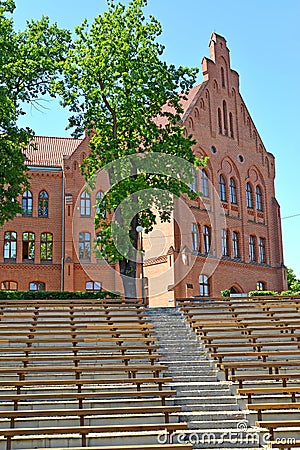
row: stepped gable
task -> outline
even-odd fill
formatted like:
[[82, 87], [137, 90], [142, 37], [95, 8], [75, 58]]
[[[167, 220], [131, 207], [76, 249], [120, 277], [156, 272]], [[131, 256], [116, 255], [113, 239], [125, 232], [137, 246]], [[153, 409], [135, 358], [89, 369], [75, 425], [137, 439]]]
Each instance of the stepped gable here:
[[58, 137], [38, 136], [34, 136], [34, 147], [27, 147], [24, 149], [24, 153], [26, 156], [26, 164], [30, 166], [63, 167], [63, 160], [64, 156], [71, 156], [78, 146], [79, 146], [83, 139], [65, 138]]

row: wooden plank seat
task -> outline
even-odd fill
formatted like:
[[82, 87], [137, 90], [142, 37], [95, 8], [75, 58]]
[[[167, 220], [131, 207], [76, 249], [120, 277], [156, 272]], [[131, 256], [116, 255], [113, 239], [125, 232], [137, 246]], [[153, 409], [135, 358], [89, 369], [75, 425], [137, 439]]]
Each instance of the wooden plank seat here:
[[270, 436], [271, 440], [275, 439], [274, 438], [274, 430], [278, 429], [279, 428], [295, 428], [299, 430], [300, 428], [300, 420], [284, 420], [280, 421], [256, 421], [256, 426], [262, 428], [268, 429]]
[[250, 311], [227, 310], [221, 311], [200, 311], [200, 310], [185, 312], [185, 317], [188, 319], [196, 319], [205, 321], [222, 320], [259, 320], [268, 319], [272, 320], [290, 318], [299, 315], [299, 309], [291, 310], [282, 309], [278, 310], [272, 310], [268, 309], [267, 311], [260, 308], [253, 308], [256, 310], [251, 309]]
[[133, 342], [156, 343], [156, 336], [151, 337], [86, 337], [76, 338], [68, 337], [48, 337], [50, 336], [42, 338], [22, 338], [18, 337], [14, 338], [12, 337], [8, 339], [0, 339], [0, 344], [25, 344], [29, 346], [33, 344], [38, 344], [51, 343], [55, 344], [64, 343], [69, 343], [75, 346], [80, 343], [103, 342], [113, 342], [118, 343], [129, 342]]
[[298, 402], [294, 402], [292, 403], [262, 403], [252, 404], [252, 403], [247, 405], [247, 409], [250, 410], [256, 411], [258, 416], [258, 421], [262, 421], [262, 411], [271, 410], [299, 410], [300, 408], [300, 403]]
[[298, 325], [300, 324], [300, 318], [288, 317], [289, 316], [281, 317], [269, 317], [265, 316], [257, 317], [255, 315], [251, 318], [238, 318], [240, 317], [226, 319], [226, 318], [215, 320], [217, 319], [204, 319], [193, 316], [192, 318], [185, 319], [190, 323], [192, 327], [201, 328], [212, 325], [216, 327], [222, 327], [227, 326], [227, 327], [240, 325], [247, 326], [256, 326], [258, 325], [263, 326], [267, 325], [272, 326], [278, 325], [276, 326]]
[[269, 304], [262, 303], [262, 304], [255, 302], [256, 303], [246, 302], [248, 303], [240, 302], [236, 304], [220, 302], [217, 302], [206, 304], [191, 306], [184, 306], [180, 307], [181, 312], [185, 315], [191, 312], [196, 311], [203, 311], [204, 314], [212, 314], [224, 311], [226, 311], [230, 313], [235, 312], [243, 311], [248, 313], [249, 311], [254, 309], [258, 311], [286, 311], [287, 309], [291, 309], [296, 311], [300, 311], [300, 302], [295, 302], [273, 302]]
[[157, 353], [152, 354], [146, 353], [141, 353], [129, 354], [125, 355], [113, 353], [109, 354], [103, 354], [99, 352], [91, 355], [56, 355], [32, 355], [27, 357], [15, 355], [11, 356], [4, 355], [2, 359], [0, 356], [0, 370], [1, 368], [1, 364], [11, 362], [18, 364], [22, 363], [25, 368], [29, 364], [33, 363], [35, 364], [39, 362], [51, 364], [61, 361], [64, 362], [73, 362], [76, 367], [79, 363], [83, 361], [85, 362], [90, 361], [119, 361], [124, 362], [125, 365], [128, 365], [130, 361], [135, 360], [149, 360], [151, 365], [152, 365], [161, 358], [161, 355]]
[[[284, 360], [280, 361], [274, 360], [276, 361], [265, 361], [267, 362], [259, 361], [241, 361], [237, 362], [235, 361], [227, 362], [223, 362], [220, 364], [218, 364], [221, 369], [225, 370], [226, 379], [228, 379], [229, 370], [231, 371], [231, 375], [235, 375], [236, 370], [242, 369], [243, 370], [247, 368], [259, 369], [263, 369], [267, 368], [269, 370], [269, 374], [272, 374], [274, 368], [275, 374], [278, 374], [280, 368], [289, 368], [300, 367], [300, 360]], [[299, 374], [300, 377], [300, 371]]]
[[277, 386], [279, 387], [260, 387], [246, 388], [242, 388], [237, 390], [238, 394], [243, 395], [247, 395], [247, 400], [248, 404], [252, 404], [252, 397], [261, 394], [265, 395], [274, 394], [290, 394], [291, 396], [291, 402], [296, 402], [296, 394], [300, 394], [300, 386], [298, 387], [283, 387]]
[[[101, 449], [99, 447], [91, 446], [88, 447], [89, 450], [183, 450], [193, 449], [193, 445], [188, 443], [183, 444], [163, 444], [141, 445], [133, 445], [111, 446], [102, 446], [101, 444]], [[65, 448], [59, 447], [61, 448], [55, 448], [55, 450], [82, 450], [82, 447], [69, 447]], [[43, 449], [34, 449], [37, 450], [45, 450]]]
[[26, 435], [28, 436], [49, 435], [60, 435], [73, 434], [80, 435], [82, 447], [86, 447], [87, 441], [87, 436], [92, 433], [116, 433], [133, 432], [156, 431], [164, 430], [169, 433], [169, 434], [178, 430], [187, 430], [187, 423], [165, 423], [163, 424], [147, 424], [125, 425], [90, 426], [66, 427], [51, 427], [29, 428], [18, 428], [0, 429], [0, 436], [3, 436], [6, 440], [6, 450], [11, 450], [11, 442], [14, 437], [18, 437]]
[[94, 385], [117, 385], [121, 384], [126, 385], [136, 385], [137, 391], [141, 391], [141, 386], [144, 385], [157, 385], [158, 389], [161, 390], [164, 384], [172, 382], [172, 377], [166, 377], [162, 376], [160, 377], [149, 377], [127, 378], [116, 378], [94, 379], [68, 379], [64, 380], [60, 379], [38, 379], [16, 380], [0, 380], [0, 388], [6, 387], [7, 388], [15, 388], [17, 394], [20, 394], [22, 388], [35, 387], [35, 388], [40, 387], [47, 386], [47, 389], [59, 386], [62, 390], [68, 387], [77, 387], [79, 394], [81, 391], [82, 387]]
[[217, 325], [213, 326], [200, 326], [196, 325], [192, 327], [197, 334], [202, 337], [203, 336], [208, 337], [210, 332], [214, 335], [217, 333], [229, 335], [235, 335], [238, 333], [245, 336], [249, 337], [250, 335], [255, 337], [255, 332], [260, 334], [265, 330], [265, 337], [270, 332], [277, 332], [279, 336], [283, 336], [285, 334], [297, 335], [300, 328], [300, 324], [289, 324], [287, 325], [283, 324], [279, 324], [275, 326], [267, 324], [254, 325], [244, 324], [240, 324], [239, 326], [235, 325], [221, 326]]
[[129, 378], [135, 378], [139, 373], [152, 372], [153, 376], [158, 378], [161, 372], [168, 369], [168, 365], [158, 364], [145, 364], [117, 365], [114, 363], [106, 365], [96, 365], [96, 364], [76, 366], [70, 366], [60, 365], [56, 366], [42, 365], [27, 367], [20, 367], [4, 366], [0, 367], [0, 375], [10, 374], [19, 376], [19, 380], [23, 380], [28, 375], [36, 374], [40, 375], [51, 374], [73, 374], [78, 380], [83, 374], [92, 373], [107, 374], [127, 372]]
[[[203, 341], [205, 347], [213, 350], [216, 348], [221, 348], [243, 346], [247, 347], [260, 348], [267, 346], [277, 346], [292, 345], [300, 347], [300, 334], [275, 333], [267, 334], [244, 335], [238, 334], [228, 336], [220, 335], [215, 335], [201, 336], [201, 340]], [[276, 341], [265, 341], [265, 339], [276, 339]], [[286, 339], [283, 341], [278, 341], [279, 337], [281, 339]], [[214, 341], [224, 341], [222, 342], [212, 342]]]
[[164, 423], [169, 423], [170, 414], [182, 411], [182, 406], [140, 406], [129, 407], [127, 405], [126, 408], [122, 407], [111, 407], [80, 409], [47, 409], [29, 410], [7, 411], [0, 411], [0, 419], [10, 419], [10, 427], [15, 428], [15, 420], [19, 418], [33, 418], [37, 419], [41, 417], [60, 417], [73, 416], [78, 417], [79, 421], [78, 425], [83, 426], [86, 424], [85, 420], [87, 416], [121, 415], [138, 415], [160, 414], [164, 415]]
[[13, 405], [14, 411], [17, 411], [20, 402], [26, 402], [26, 403], [44, 400], [55, 400], [57, 403], [66, 400], [73, 400], [78, 401], [78, 408], [83, 408], [84, 401], [90, 400], [109, 399], [109, 400], [116, 399], [120, 402], [125, 399], [132, 398], [159, 398], [163, 407], [166, 403], [166, 399], [172, 396], [176, 395], [176, 390], [171, 389], [157, 390], [144, 390], [140, 391], [124, 390], [111, 391], [97, 389], [99, 390], [92, 392], [65, 392], [55, 393], [46, 391], [42, 393], [32, 393], [20, 394], [0, 395], [0, 406], [2, 402], [11, 402]]
[[[278, 448], [281, 450], [297, 448], [300, 448], [300, 440], [298, 439], [291, 438], [288, 438], [284, 439], [277, 439], [274, 441], [269, 441], [269, 448]], [[104, 449], [103, 447], [102, 450]]]
[[[247, 349], [238, 351], [236, 350], [223, 352], [213, 351], [209, 352], [210, 356], [218, 360], [221, 365], [225, 357], [231, 359], [239, 357], [251, 357], [255, 358], [260, 359], [264, 362], [274, 362], [272, 361], [267, 361], [268, 358], [276, 356], [280, 363], [283, 357], [290, 356], [290, 357], [295, 356], [300, 356], [300, 350], [289, 349], [287, 350], [272, 350], [256, 351], [258, 350], [248, 351]], [[293, 360], [291, 357], [291, 363]], [[240, 363], [243, 364], [243, 361]], [[244, 361], [247, 362], [249, 361]]]
[[233, 382], [237, 381], [239, 385], [239, 388], [243, 388], [243, 381], [252, 381], [257, 382], [255, 381], [262, 380], [267, 382], [270, 381], [282, 381], [282, 386], [285, 387], [287, 386], [287, 381], [292, 380], [300, 380], [300, 373], [293, 373], [289, 372], [289, 373], [275, 373], [270, 374], [268, 373], [264, 374], [252, 373], [242, 374], [228, 375], [228, 380]]
[[0, 339], [11, 336], [20, 336], [21, 338], [28, 337], [37, 338], [50, 335], [55, 334], [55, 336], [69, 337], [77, 337], [100, 336], [108, 336], [115, 337], [131, 335], [139, 337], [144, 336], [146, 337], [154, 334], [154, 330], [146, 329], [148, 328], [138, 329], [121, 329], [113, 328], [105, 330], [98, 329], [76, 330], [66, 330], [61, 327], [59, 328], [61, 329], [55, 328], [53, 330], [31, 329], [19, 331], [18, 330], [12, 331], [14, 330], [2, 331], [0, 328]]
[[144, 330], [144, 329], [148, 330], [153, 329], [153, 325], [149, 323], [133, 323], [130, 321], [124, 323], [120, 323], [108, 324], [107, 321], [104, 323], [88, 324], [82, 325], [81, 323], [72, 325], [71, 324], [61, 323], [49, 324], [46, 321], [45, 324], [40, 323], [36, 323], [31, 325], [18, 324], [16, 325], [13, 323], [9, 325], [5, 323], [0, 324], [0, 332], [9, 331], [15, 332], [16, 331], [27, 331], [33, 329], [37, 331], [45, 331], [49, 330], [54, 331], [58, 330], [73, 331], [81, 332], [93, 330], [114, 330], [112, 331], [119, 330]]

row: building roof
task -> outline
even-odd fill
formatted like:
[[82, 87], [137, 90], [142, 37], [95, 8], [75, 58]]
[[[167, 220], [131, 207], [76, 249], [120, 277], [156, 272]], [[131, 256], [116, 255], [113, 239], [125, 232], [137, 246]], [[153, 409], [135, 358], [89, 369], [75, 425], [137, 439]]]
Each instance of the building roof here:
[[72, 155], [73, 153], [83, 140], [81, 139], [67, 138], [55, 137], [39, 136], [35, 136], [34, 141], [35, 147], [28, 147], [23, 150], [26, 156], [26, 160], [25, 161], [28, 166], [37, 166], [58, 167], [62, 167], [63, 163], [63, 157]]

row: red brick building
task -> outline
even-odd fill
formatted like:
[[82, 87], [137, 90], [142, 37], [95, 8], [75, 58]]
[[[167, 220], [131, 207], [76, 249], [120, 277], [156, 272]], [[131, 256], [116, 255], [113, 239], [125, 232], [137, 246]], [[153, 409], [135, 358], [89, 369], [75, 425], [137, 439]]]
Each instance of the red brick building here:
[[[266, 150], [239, 91], [239, 75], [231, 68], [229, 52], [224, 38], [213, 32], [210, 42], [210, 57], [202, 60], [203, 83], [193, 88], [184, 102], [182, 121], [188, 134], [192, 134], [197, 142], [194, 148], [196, 155], [210, 156], [205, 170], [196, 173], [192, 188], [202, 191], [203, 195], [195, 200], [175, 203], [174, 218], [170, 224], [161, 224], [145, 241], [145, 275], [148, 282], [147, 289], [153, 304], [170, 304], [177, 296], [206, 295], [219, 296], [222, 289], [243, 293], [257, 288], [281, 291], [286, 287], [280, 220], [280, 209], [276, 200], [274, 188], [275, 168], [273, 155]], [[37, 150], [26, 150], [31, 187], [22, 197], [23, 213], [0, 228], [0, 277], [1, 289], [85, 290], [102, 288], [120, 290], [121, 286], [117, 271], [96, 259], [91, 249], [94, 235], [93, 222], [96, 200], [105, 190], [105, 186], [88, 195], [83, 189], [84, 181], [78, 169], [88, 150], [88, 139], [36, 137]], [[153, 238], [157, 244], [163, 235], [163, 241], [161, 245], [152, 245]], [[81, 218], [74, 221], [74, 214]]]

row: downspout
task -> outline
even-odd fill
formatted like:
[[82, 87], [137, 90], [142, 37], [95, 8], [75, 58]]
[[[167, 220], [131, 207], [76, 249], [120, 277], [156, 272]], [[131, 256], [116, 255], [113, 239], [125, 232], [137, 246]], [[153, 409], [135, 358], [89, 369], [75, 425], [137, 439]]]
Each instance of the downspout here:
[[64, 170], [62, 173], [62, 209], [62, 231], [61, 229], [62, 237], [62, 241], [61, 245], [62, 245], [61, 266], [61, 291], [64, 291], [64, 272], [65, 252], [65, 187]]

